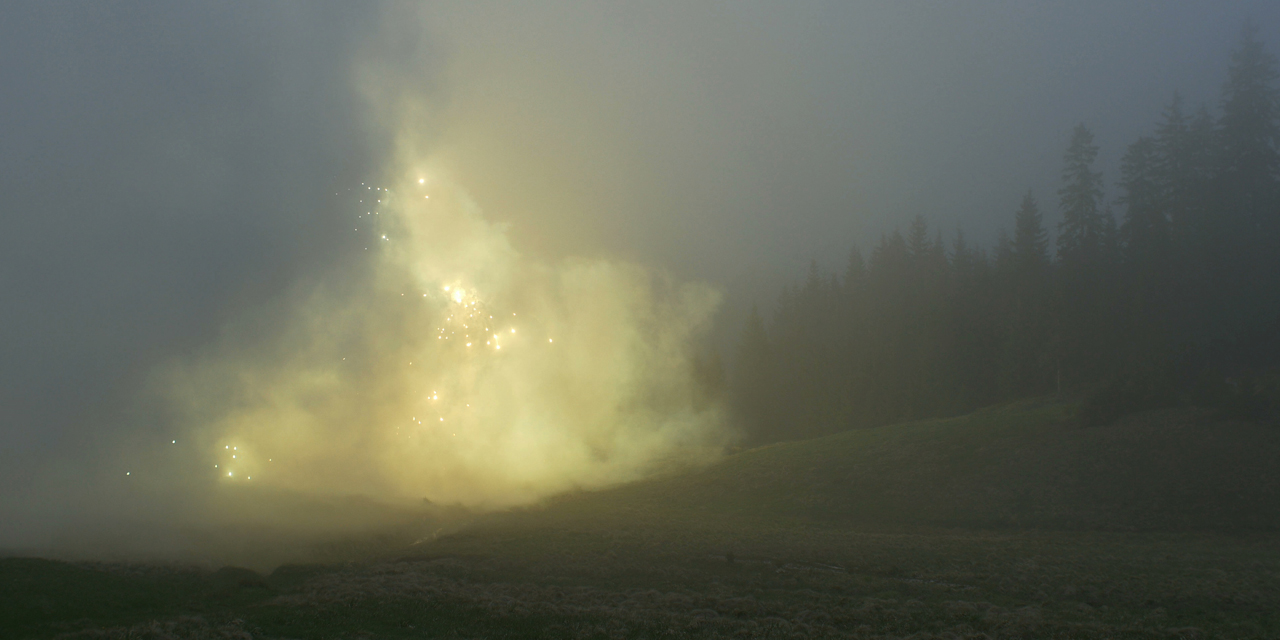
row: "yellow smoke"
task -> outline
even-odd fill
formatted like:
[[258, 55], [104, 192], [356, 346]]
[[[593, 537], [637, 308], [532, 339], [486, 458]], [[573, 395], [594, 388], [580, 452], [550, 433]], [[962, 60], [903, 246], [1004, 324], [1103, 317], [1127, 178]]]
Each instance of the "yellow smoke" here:
[[[587, 229], [594, 218], [629, 217], [645, 207], [630, 191], [611, 191], [632, 209], [584, 196], [611, 189], [600, 177], [631, 174], [613, 169], [570, 180], [593, 162], [625, 163], [636, 152], [619, 146], [615, 159], [597, 151], [610, 145], [608, 112], [564, 88], [577, 85], [550, 59], [512, 73], [545, 90], [543, 107], [579, 127], [572, 131], [509, 117], [515, 100], [491, 101], [482, 86], [508, 78], [488, 67], [492, 38], [471, 45], [442, 71], [437, 51], [417, 37], [431, 28], [413, 5], [389, 5], [385, 31], [361, 47], [351, 85], [367, 102], [364, 125], [372, 145], [386, 147], [375, 181], [332, 190], [349, 206], [351, 247], [324, 269], [304, 274], [277, 300], [248, 310], [228, 304], [221, 334], [198, 351], [157, 367], [123, 423], [94, 436], [92, 462], [72, 458], [43, 470], [17, 506], [30, 545], [88, 557], [170, 557], [258, 563], [305, 560], [301, 547], [405, 524], [422, 529], [421, 500], [486, 508], [524, 504], [568, 490], [606, 486], [717, 455], [725, 438], [719, 406], [699, 384], [693, 356], [705, 346], [720, 293], [622, 260], [563, 255], [602, 250], [601, 229]], [[528, 157], [491, 141], [532, 129], [539, 154], [560, 159], [525, 173]], [[484, 213], [464, 187], [483, 183], [482, 193], [502, 210]], [[591, 151], [574, 154], [568, 141], [583, 139], [592, 141]], [[540, 204], [517, 211], [524, 196], [534, 189]]]
[[[568, 259], [549, 264], [521, 256], [502, 226], [489, 222], [461, 188], [430, 158], [416, 162], [397, 157], [395, 182], [363, 185], [367, 208], [352, 235], [368, 240], [371, 268], [352, 282], [307, 284], [281, 312], [250, 317], [230, 327], [221, 344], [202, 357], [167, 372], [168, 394], [186, 422], [196, 425], [194, 439], [208, 454], [205, 471], [219, 482], [322, 494], [364, 494], [386, 499], [419, 499], [486, 507], [525, 503], [572, 488], [602, 486], [639, 477], [663, 464], [712, 456], [720, 434], [720, 410], [700, 394], [691, 363], [720, 297], [709, 285], [675, 282], [631, 264], [597, 259]], [[253, 334], [262, 330], [274, 336], [265, 346]]]

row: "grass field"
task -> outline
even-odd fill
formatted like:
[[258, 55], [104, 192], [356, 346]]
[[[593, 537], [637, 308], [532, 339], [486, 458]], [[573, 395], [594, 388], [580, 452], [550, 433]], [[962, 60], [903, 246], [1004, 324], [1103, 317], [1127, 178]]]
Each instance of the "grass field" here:
[[11, 638], [464, 638], [757, 637], [948, 638], [1280, 638], [1280, 427], [1221, 419], [1193, 409], [1133, 415], [1109, 426], [1081, 429], [1061, 404], [1027, 402], [951, 419], [856, 431], [742, 452], [704, 469], [601, 491], [564, 496], [538, 507], [476, 517], [416, 544], [364, 547], [340, 563], [281, 566], [268, 573], [147, 565], [67, 563], [24, 558], [0, 559], [0, 629]]

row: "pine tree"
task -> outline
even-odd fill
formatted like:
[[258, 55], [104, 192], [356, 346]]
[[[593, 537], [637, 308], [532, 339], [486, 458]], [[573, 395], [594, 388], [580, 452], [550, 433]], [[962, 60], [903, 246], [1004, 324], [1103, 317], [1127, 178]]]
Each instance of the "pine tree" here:
[[940, 414], [962, 412], [990, 404], [997, 399], [998, 359], [1000, 341], [994, 288], [985, 252], [968, 244], [962, 231], [957, 229], [951, 255], [951, 271], [953, 282], [947, 301], [947, 353], [942, 355], [946, 378], [945, 382], [947, 401], [941, 408]]
[[1114, 275], [1116, 268], [1122, 263], [1122, 241], [1116, 218], [1109, 203], [1103, 210], [1100, 217], [1102, 230], [1100, 236], [1098, 262], [1104, 276]]
[[1154, 178], [1159, 190], [1158, 198], [1161, 206], [1168, 215], [1172, 238], [1192, 239], [1192, 213], [1197, 185], [1195, 153], [1188, 115], [1184, 113], [1182, 96], [1175, 92], [1171, 102], [1162, 115], [1162, 120], [1157, 126], [1154, 140], [1155, 154]]
[[1118, 235], [1113, 217], [1102, 209], [1101, 173], [1093, 171], [1092, 166], [1099, 150], [1085, 125], [1077, 125], [1064, 159], [1063, 186], [1059, 191], [1063, 219], [1058, 240], [1058, 255], [1060, 267], [1059, 291], [1053, 316], [1058, 337], [1056, 360], [1061, 363], [1064, 384], [1071, 386], [1097, 379], [1106, 373], [1112, 361], [1114, 345], [1109, 339], [1115, 332], [1113, 276], [1109, 269], [1117, 262]]
[[1119, 201], [1126, 207], [1124, 220], [1119, 230], [1123, 266], [1122, 273], [1124, 292], [1116, 294], [1127, 301], [1125, 319], [1130, 335], [1124, 340], [1131, 366], [1156, 359], [1157, 353], [1166, 348], [1167, 333], [1175, 309], [1172, 301], [1175, 287], [1167, 210], [1170, 202], [1168, 186], [1162, 182], [1165, 163], [1161, 157], [1161, 146], [1155, 138], [1143, 137], [1131, 144], [1122, 160], [1120, 185], [1123, 191]]
[[1217, 193], [1222, 207], [1214, 220], [1219, 229], [1208, 249], [1211, 263], [1219, 267], [1211, 277], [1211, 291], [1217, 294], [1212, 303], [1221, 309], [1225, 322], [1216, 322], [1216, 332], [1223, 337], [1240, 339], [1263, 324], [1275, 323], [1280, 311], [1280, 215], [1277, 193], [1277, 177], [1280, 173], [1280, 102], [1275, 85], [1277, 74], [1277, 59], [1265, 50], [1253, 25], [1247, 24], [1232, 58], [1222, 96], [1222, 115], [1219, 128], [1220, 156]]
[[1049, 329], [1050, 273], [1047, 232], [1043, 227], [1042, 217], [1032, 193], [1028, 190], [1015, 214], [1015, 235], [1010, 241], [1002, 230], [999, 246], [1004, 246], [1005, 262], [1001, 299], [1002, 336], [1000, 386], [1005, 394], [1016, 397], [1045, 392], [1048, 379], [1045, 346]]
[[1119, 200], [1126, 208], [1124, 221], [1121, 227], [1121, 239], [1123, 243], [1126, 262], [1134, 271], [1147, 277], [1165, 268], [1169, 249], [1169, 224], [1165, 208], [1167, 200], [1161, 180], [1159, 146], [1154, 138], [1142, 137], [1130, 146], [1122, 160], [1120, 185], [1123, 192]]
[[1221, 272], [1220, 248], [1227, 244], [1221, 239], [1228, 235], [1220, 221], [1222, 206], [1217, 177], [1220, 154], [1216, 126], [1207, 108], [1202, 106], [1189, 116], [1184, 113], [1180, 96], [1176, 93], [1155, 132], [1156, 158], [1155, 181], [1158, 185], [1160, 205], [1167, 214], [1169, 253], [1165, 307], [1168, 312], [1164, 327], [1171, 332], [1167, 338], [1177, 343], [1188, 344], [1205, 331], [1211, 316], [1219, 314], [1218, 303], [1209, 301], [1219, 297], [1220, 284], [1215, 283]]
[[1276, 60], [1258, 39], [1256, 27], [1248, 23], [1243, 30], [1240, 44], [1233, 53], [1226, 83], [1223, 89], [1220, 135], [1222, 156], [1221, 175], [1226, 193], [1231, 196], [1246, 234], [1274, 226], [1275, 215], [1267, 208], [1272, 204], [1280, 162], [1277, 146], [1280, 141], [1280, 105], [1274, 83], [1277, 78]]
[[1012, 247], [1013, 256], [1018, 272], [1029, 273], [1042, 271], [1049, 266], [1047, 231], [1043, 227], [1042, 217], [1032, 193], [1028, 191], [1024, 196], [1020, 206], [1015, 215], [1015, 230]]
[[1074, 268], [1092, 263], [1098, 260], [1101, 247], [1104, 221], [1099, 207], [1102, 196], [1102, 174], [1093, 170], [1092, 166], [1100, 149], [1093, 143], [1093, 135], [1083, 124], [1079, 124], [1073, 131], [1070, 143], [1064, 158], [1063, 187], [1058, 191], [1063, 218], [1058, 239], [1058, 257], [1064, 266]]
[[997, 273], [1002, 277], [1006, 279], [1010, 278], [1015, 269], [1015, 261], [1014, 242], [1009, 238], [1006, 228], [1001, 228], [998, 232], [994, 247], [995, 263]]
[[932, 251], [933, 247], [929, 240], [927, 225], [922, 215], [916, 215], [913, 220], [909, 228], [907, 239], [907, 246], [913, 260], [920, 262], [924, 261]]
[[1186, 149], [1187, 159], [1187, 183], [1185, 187], [1193, 232], [1204, 235], [1215, 222], [1211, 219], [1212, 200], [1218, 195], [1213, 187], [1218, 178], [1219, 168], [1217, 160], [1220, 153], [1218, 147], [1219, 142], [1215, 122], [1207, 107], [1202, 105], [1190, 121], [1188, 128], [1188, 137]]
[[852, 295], [856, 295], [861, 292], [866, 285], [866, 266], [862, 255], [858, 248], [855, 246], [851, 248], [846, 267], [843, 283], [847, 294]]

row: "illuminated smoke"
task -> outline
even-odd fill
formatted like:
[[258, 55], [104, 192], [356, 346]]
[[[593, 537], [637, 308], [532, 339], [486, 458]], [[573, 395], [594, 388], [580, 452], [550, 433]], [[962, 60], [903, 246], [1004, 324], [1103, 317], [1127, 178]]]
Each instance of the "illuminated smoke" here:
[[[325, 494], [366, 494], [385, 499], [419, 499], [488, 507], [522, 503], [575, 487], [595, 487], [637, 478], [661, 465], [711, 456], [720, 432], [718, 407], [700, 400], [691, 362], [718, 302], [718, 294], [706, 285], [674, 282], [627, 263], [572, 258], [552, 265], [521, 257], [502, 226], [488, 222], [467, 195], [428, 160], [415, 163], [396, 158], [401, 179], [391, 186], [362, 185], [378, 201], [353, 233], [363, 245], [370, 238], [371, 268], [352, 282], [307, 284], [281, 311], [247, 318], [229, 328], [223, 343], [203, 357], [165, 372], [170, 396], [194, 431], [191, 438], [210, 453], [206, 468], [218, 481]], [[266, 346], [250, 334], [279, 322]]]
[[[402, 47], [391, 37], [377, 39], [356, 73], [355, 86], [367, 99], [369, 139], [387, 142], [381, 178], [332, 191], [349, 210], [351, 252], [325, 268], [301, 276], [279, 300], [230, 314], [218, 338], [197, 351], [155, 368], [127, 426], [102, 435], [92, 467], [75, 460], [47, 469], [14, 510], [26, 514], [23, 538], [0, 535], [0, 539], [92, 557], [212, 557], [241, 563], [259, 550], [261, 566], [299, 557], [300, 540], [356, 534], [422, 517], [421, 509], [377, 511], [364, 500], [420, 507], [422, 499], [489, 509], [527, 503], [568, 490], [606, 486], [716, 456], [724, 440], [720, 408], [695, 382], [693, 355], [704, 346], [720, 295], [708, 285], [686, 282], [619, 260], [528, 255], [506, 226], [488, 219], [463, 188], [478, 165], [458, 162], [446, 141], [451, 119], [430, 109], [432, 92], [405, 80], [432, 63], [430, 50]], [[412, 52], [403, 62], [389, 59], [407, 50]], [[277, 546], [261, 552], [263, 539]], [[525, 217], [522, 230], [538, 223]]]

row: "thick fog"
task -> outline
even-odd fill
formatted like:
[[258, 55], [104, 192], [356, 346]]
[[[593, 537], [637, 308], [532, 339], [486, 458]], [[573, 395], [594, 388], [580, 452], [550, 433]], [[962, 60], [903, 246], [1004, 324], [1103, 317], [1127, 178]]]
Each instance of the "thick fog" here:
[[494, 3], [430, 5], [309, 3], [177, 8], [169, 3], [33, 4], [0, 8], [0, 221], [0, 548], [42, 549], [85, 542], [96, 527], [123, 541], [142, 525], [199, 528], [214, 522], [266, 522], [268, 495], [363, 496], [401, 505], [428, 500], [483, 508], [522, 504], [571, 489], [603, 486], [708, 457], [734, 438], [721, 410], [700, 391], [698, 359], [736, 334], [745, 308], [769, 298], [813, 260], [838, 271], [851, 245], [865, 246], [916, 215], [985, 243], [1008, 222], [1027, 188], [1051, 203], [1071, 127], [1085, 121], [1102, 147], [1099, 168], [1112, 180], [1122, 148], [1148, 127], [1177, 90], [1194, 106], [1215, 104], [1231, 46], [1248, 18], [1271, 46], [1280, 41], [1280, 10], [1267, 3], [848, 3]]

